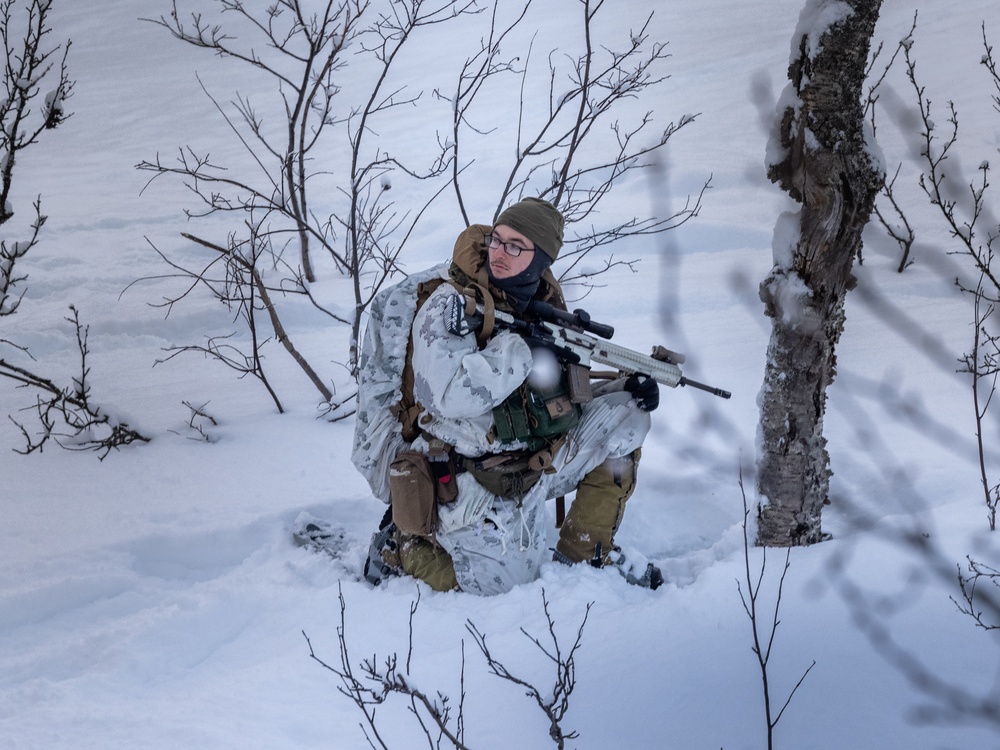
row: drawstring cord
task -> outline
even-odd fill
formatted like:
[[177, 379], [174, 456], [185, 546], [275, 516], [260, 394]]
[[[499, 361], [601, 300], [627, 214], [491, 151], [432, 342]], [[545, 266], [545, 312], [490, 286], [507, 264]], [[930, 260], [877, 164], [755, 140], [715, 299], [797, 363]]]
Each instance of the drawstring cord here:
[[[530, 545], [531, 533], [524, 515], [523, 505], [519, 503], [518, 507], [518, 511], [520, 518], [520, 531], [519, 550], [522, 552], [526, 551]], [[526, 543], [525, 539], [529, 540]]]

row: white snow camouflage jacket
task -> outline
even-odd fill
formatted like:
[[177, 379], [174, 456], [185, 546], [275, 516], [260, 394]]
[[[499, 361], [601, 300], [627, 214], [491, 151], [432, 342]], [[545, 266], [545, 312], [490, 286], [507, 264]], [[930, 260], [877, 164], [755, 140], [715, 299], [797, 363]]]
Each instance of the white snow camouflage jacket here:
[[434, 292], [417, 312], [413, 327], [413, 348], [414, 396], [427, 412], [419, 421], [423, 430], [451, 445], [462, 455], [473, 457], [522, 448], [522, 443], [503, 444], [490, 438], [493, 422], [492, 411], [526, 380], [532, 366], [531, 350], [521, 336], [509, 331], [502, 331], [493, 336], [483, 349], [479, 348], [474, 334], [456, 335], [447, 330], [448, 312], [452, 298], [459, 293], [449, 285], [443, 285]]
[[417, 304], [417, 288], [421, 282], [447, 275], [448, 264], [443, 264], [409, 277], [395, 286], [379, 293], [369, 306], [369, 319], [360, 350], [359, 365], [360, 376], [352, 460], [356, 468], [367, 480], [374, 495], [388, 505], [390, 501], [388, 478], [390, 464], [400, 451], [409, 447], [402, 435], [402, 424], [390, 409], [401, 400], [402, 377], [411, 327]]
[[[359, 357], [360, 380], [352, 462], [367, 480], [374, 495], [386, 503], [390, 502], [388, 482], [389, 466], [400, 451], [410, 447], [402, 435], [402, 424], [390, 410], [401, 398], [403, 368], [413, 322], [415, 398], [428, 410], [421, 425], [431, 434], [455, 446], [464, 455], [475, 456], [523, 446], [491, 444], [486, 437], [492, 425], [491, 410], [524, 381], [531, 366], [530, 349], [518, 335], [509, 333], [498, 335], [480, 352], [473, 336], [459, 337], [447, 333], [445, 313], [448, 293], [455, 294], [452, 284], [442, 284], [422, 306], [418, 320], [414, 320], [418, 285], [433, 278], [450, 279], [455, 272], [466, 278], [460, 283], [487, 285], [485, 236], [492, 228], [487, 225], [474, 224], [466, 228], [456, 240], [452, 261], [412, 275], [396, 285], [379, 293], [369, 307], [369, 318]], [[550, 269], [543, 274], [544, 300], [563, 306], [561, 290]]]
[[403, 438], [400, 422], [389, 408], [399, 401], [402, 385], [402, 371], [411, 330], [413, 341], [414, 398], [426, 409], [420, 420], [421, 429], [455, 447], [461, 455], [474, 456], [521, 448], [524, 444], [491, 442], [489, 436], [493, 423], [492, 410], [525, 381], [533, 363], [530, 349], [519, 335], [506, 331], [496, 334], [481, 351], [473, 334], [458, 336], [447, 331], [447, 315], [450, 299], [458, 293], [451, 284], [441, 284], [415, 314], [417, 284], [432, 278], [448, 278], [448, 264], [442, 264], [419, 274], [415, 274], [373, 299], [359, 363], [360, 383], [352, 461], [368, 481], [373, 493], [384, 502], [389, 503], [388, 468], [398, 453], [409, 446]]

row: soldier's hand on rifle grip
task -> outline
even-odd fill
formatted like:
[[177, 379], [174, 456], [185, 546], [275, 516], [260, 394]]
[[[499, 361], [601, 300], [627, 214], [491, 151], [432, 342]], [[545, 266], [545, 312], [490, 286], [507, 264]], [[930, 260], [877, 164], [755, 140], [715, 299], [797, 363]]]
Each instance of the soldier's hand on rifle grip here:
[[626, 380], [624, 386], [625, 390], [631, 393], [638, 406], [642, 411], [651, 412], [655, 410], [659, 404], [659, 387], [657, 382], [652, 378], [642, 375], [631, 374]]

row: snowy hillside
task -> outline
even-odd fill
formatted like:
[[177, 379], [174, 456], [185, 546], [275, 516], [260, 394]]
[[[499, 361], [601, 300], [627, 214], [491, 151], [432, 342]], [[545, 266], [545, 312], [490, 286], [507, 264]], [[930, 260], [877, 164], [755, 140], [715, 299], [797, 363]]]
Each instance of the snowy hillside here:
[[[269, 101], [260, 79], [172, 39], [164, 29], [140, 20], [170, 13], [169, 0], [53, 0], [52, 44], [71, 38], [72, 116], [19, 161], [12, 202], [26, 212], [39, 194], [48, 218], [40, 244], [22, 261], [26, 291], [19, 313], [0, 322], [0, 352], [64, 382], [79, 366], [69, 305], [89, 327], [93, 397], [152, 439], [99, 458], [55, 447], [21, 457], [22, 435], [12, 420], [0, 422], [0, 749], [366, 749], [361, 713], [311, 654], [338, 666], [342, 594], [351, 662], [407, 653], [412, 622], [411, 677], [422, 691], [464, 698], [465, 739], [470, 748], [551, 748], [546, 720], [522, 689], [490, 675], [466, 623], [486, 634], [492, 654], [543, 690], [552, 688], [552, 664], [524, 634], [548, 642], [543, 592], [562, 647], [569, 648], [586, 614], [566, 728], [579, 732], [570, 747], [733, 750], [767, 747], [761, 680], [737, 581], [746, 592], [740, 476], [753, 466], [757, 408], [769, 328], [755, 290], [772, 265], [771, 236], [780, 213], [795, 207], [763, 174], [766, 144], [800, 11], [807, 1], [606, 0], [607, 36], [618, 43], [655, 11], [650, 33], [669, 44], [668, 79], [631, 113], [653, 112], [659, 127], [690, 113], [697, 119], [670, 140], [666, 168], [628, 180], [603, 209], [625, 215], [676, 209], [711, 176], [699, 216], [669, 234], [612, 248], [618, 258], [639, 258], [634, 271], [618, 265], [582, 303], [596, 319], [616, 325], [615, 341], [645, 352], [655, 342], [688, 354], [685, 373], [733, 392], [729, 402], [690, 389], [664, 390], [618, 542], [659, 564], [668, 583], [655, 592], [634, 588], [606, 571], [545, 565], [541, 580], [494, 599], [434, 592], [405, 578], [374, 589], [358, 579], [369, 540], [383, 511], [349, 461], [353, 420], [329, 423], [316, 411], [317, 392], [277, 344], [267, 351], [267, 367], [288, 411], [279, 415], [261, 386], [193, 353], [153, 366], [166, 349], [234, 331], [233, 316], [206, 295], [195, 294], [169, 312], [154, 305], [181, 288], [153, 247], [195, 264], [202, 257], [181, 231], [224, 237], [224, 224], [185, 219], [194, 199], [179, 182], [153, 181], [134, 165], [191, 146], [226, 164], [244, 159], [240, 145], [199, 83], [224, 104], [239, 94]], [[928, 699], [899, 653], [911, 654], [925, 671], [994, 705], [1000, 702], [997, 632], [980, 629], [955, 607], [957, 567], [971, 554], [1000, 567], [997, 537], [989, 533], [978, 473], [970, 386], [956, 363], [970, 344], [972, 312], [955, 288], [947, 232], [917, 191], [910, 167], [908, 205], [920, 235], [912, 267], [899, 275], [897, 246], [870, 226], [858, 286], [884, 296], [926, 329], [930, 343], [902, 333], [878, 308], [852, 295], [826, 422], [834, 478], [824, 524], [834, 540], [791, 552], [769, 674], [778, 707], [815, 660], [776, 728], [776, 747], [803, 750], [999, 747], [1000, 726], [925, 720]], [[982, 23], [993, 41], [1000, 40], [1000, 11], [993, 0], [885, 2], [876, 34], [890, 54], [920, 11], [914, 53], [935, 106], [954, 100], [962, 128], [956, 168], [996, 158], [1000, 128], [982, 65]], [[413, 42], [401, 82], [428, 92], [444, 86], [481, 32], [468, 20], [454, 39], [435, 28]], [[290, 300], [286, 322], [297, 345], [346, 394], [348, 329]], [[447, 192], [429, 210], [403, 263], [412, 272], [449, 257], [462, 216]], [[544, 48], [569, 33], [575, 0], [535, 0], [520, 38]], [[336, 561], [292, 544], [290, 528], [304, 513], [331, 520], [344, 530], [345, 554]], [[390, 748], [422, 747], [423, 736], [402, 697], [379, 709], [379, 726]], [[377, 133], [397, 151], [438, 126], [400, 114]], [[34, 394], [0, 379], [0, 412], [30, 426]], [[471, 174], [484, 186], [512, 155], [507, 143], [478, 151]], [[879, 143], [893, 166], [912, 152], [895, 121], [879, 129]], [[773, 607], [784, 554], [770, 549], [759, 606]], [[332, 305], [350, 306], [328, 263], [315, 291]], [[940, 575], [924, 556], [893, 539], [905, 529], [939, 554]], [[489, 221], [495, 189], [469, 194], [479, 221]], [[498, 123], [514, 116], [517, 93], [490, 104]], [[190, 426], [187, 402], [205, 408], [207, 440]], [[898, 68], [888, 83], [908, 103], [913, 94]], [[28, 347], [35, 362], [3, 345], [7, 340]], [[397, 201], [419, 200], [419, 191], [401, 186]], [[765, 553], [753, 548], [749, 561], [756, 572]], [[345, 168], [331, 152], [330, 171]]]

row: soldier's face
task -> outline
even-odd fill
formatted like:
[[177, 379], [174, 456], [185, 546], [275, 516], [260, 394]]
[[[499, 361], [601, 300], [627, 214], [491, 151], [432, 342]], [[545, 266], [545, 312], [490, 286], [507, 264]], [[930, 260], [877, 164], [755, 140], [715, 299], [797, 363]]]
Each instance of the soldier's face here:
[[[492, 274], [495, 278], [500, 279], [510, 278], [523, 272], [531, 263], [535, 253], [533, 242], [521, 233], [506, 225], [500, 224], [493, 228], [492, 236], [500, 242], [494, 242], [489, 249], [489, 261]], [[507, 251], [514, 248], [520, 250], [519, 255], [513, 256]]]

